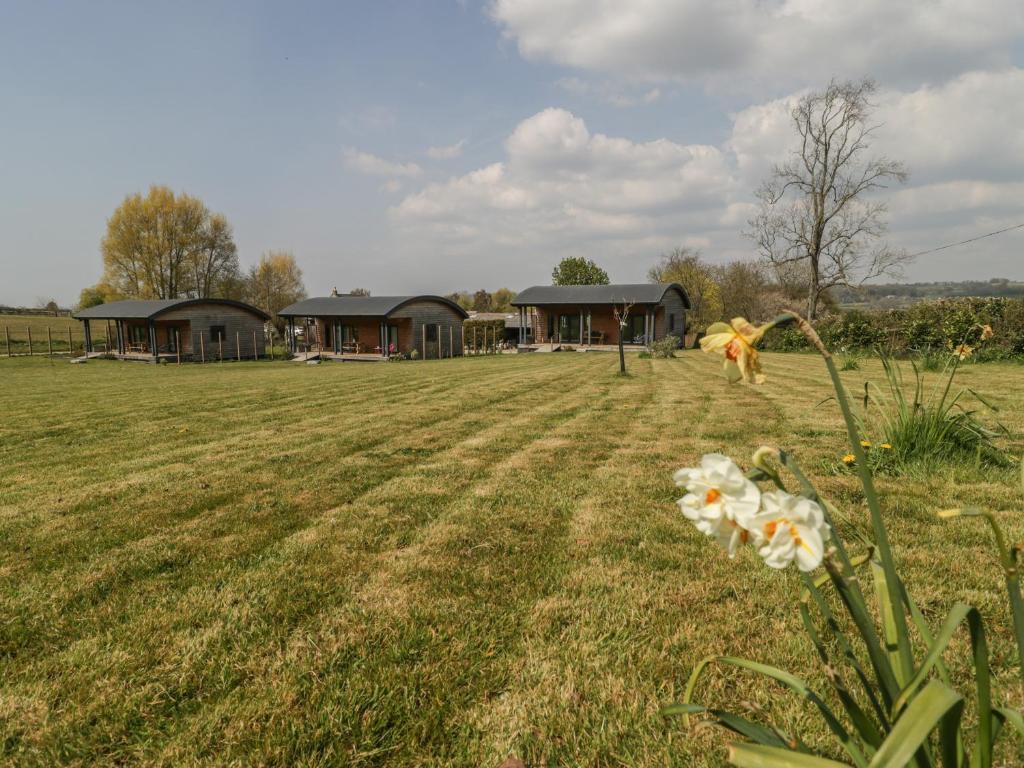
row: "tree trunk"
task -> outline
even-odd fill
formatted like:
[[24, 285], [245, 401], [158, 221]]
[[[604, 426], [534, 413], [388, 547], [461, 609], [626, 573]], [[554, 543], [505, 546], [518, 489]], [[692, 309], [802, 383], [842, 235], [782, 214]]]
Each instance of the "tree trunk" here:
[[622, 339], [623, 329], [620, 324], [618, 343], [618, 347], [620, 367], [620, 373], [626, 373], [623, 338]]

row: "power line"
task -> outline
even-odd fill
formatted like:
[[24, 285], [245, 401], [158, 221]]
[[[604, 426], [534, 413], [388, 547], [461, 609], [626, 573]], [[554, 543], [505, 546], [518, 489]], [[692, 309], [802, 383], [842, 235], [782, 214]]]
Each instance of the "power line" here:
[[924, 255], [978, 241], [993, 236], [1014, 230], [1024, 228], [1024, 223], [1019, 224], [954, 243], [948, 244], [911, 254], [906, 258], [915, 258], [918, 256]]

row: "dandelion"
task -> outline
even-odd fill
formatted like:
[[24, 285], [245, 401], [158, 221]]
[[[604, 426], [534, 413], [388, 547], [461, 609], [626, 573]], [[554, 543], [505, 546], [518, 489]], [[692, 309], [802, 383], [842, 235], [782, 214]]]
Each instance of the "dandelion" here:
[[846, 454], [842, 457], [842, 461], [846, 464], [851, 464], [855, 462], [856, 458], [854, 454]]
[[761, 496], [762, 510], [753, 519], [754, 528], [765, 542], [759, 547], [759, 554], [770, 568], [783, 569], [795, 560], [799, 569], [805, 572], [811, 571], [819, 566], [824, 556], [824, 542], [830, 538], [830, 528], [825, 521], [823, 509], [813, 500], [789, 494], [783, 491], [766, 492]]
[[860, 440], [860, 445], [864, 448], [866, 449], [871, 447], [871, 443], [869, 441], [865, 440], [861, 439], [863, 440]]
[[720, 454], [707, 454], [702, 457], [700, 467], [679, 469], [673, 477], [677, 485], [686, 489], [686, 495], [677, 501], [681, 511], [704, 534], [717, 539], [732, 558], [740, 545], [749, 541], [751, 521], [760, 508], [761, 493], [757, 486], [745, 476], [741, 469], [730, 459]]
[[973, 353], [974, 349], [969, 345], [963, 343], [954, 348], [954, 354], [962, 361], [968, 359]]
[[892, 449], [892, 445], [888, 443], [881, 443], [879, 447], [883, 449], [890, 450]]
[[707, 330], [707, 335], [700, 341], [702, 350], [707, 353], [722, 353], [725, 358], [724, 368], [729, 382], [745, 381], [749, 383], [762, 384], [765, 380], [760, 364], [759, 355], [755, 346], [771, 325], [757, 327], [748, 322], [745, 318], [737, 317], [727, 324], [721, 322], [712, 324]]

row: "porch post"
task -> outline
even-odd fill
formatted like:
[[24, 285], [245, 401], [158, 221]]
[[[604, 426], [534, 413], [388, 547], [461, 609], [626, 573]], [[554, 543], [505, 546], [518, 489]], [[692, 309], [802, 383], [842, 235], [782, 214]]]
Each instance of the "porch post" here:
[[[92, 346], [91, 335], [90, 322], [87, 318], [84, 322], [85, 355], [92, 353]], [[73, 349], [68, 351], [73, 355]]]
[[584, 343], [584, 313], [581, 307], [579, 314], [579, 318], [580, 336], [579, 343], [581, 347]]
[[151, 353], [154, 359], [158, 359], [158, 353], [156, 339], [156, 330], [154, 321], [150, 319], [148, 322], [151, 347]]

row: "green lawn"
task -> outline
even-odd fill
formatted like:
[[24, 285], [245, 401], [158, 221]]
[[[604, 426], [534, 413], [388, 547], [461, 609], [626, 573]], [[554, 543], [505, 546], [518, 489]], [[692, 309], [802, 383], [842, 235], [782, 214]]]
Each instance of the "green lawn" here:
[[[614, 354], [541, 354], [388, 364], [241, 363], [171, 366], [95, 361], [76, 366], [36, 357], [0, 361], [0, 763], [73, 763], [494, 766], [514, 754], [530, 765], [721, 765], [726, 738], [711, 728], [689, 734], [658, 716], [659, 707], [678, 698], [694, 661], [714, 651], [752, 656], [818, 679], [818, 665], [799, 624], [797, 574], [769, 571], [751, 551], [731, 561], [678, 514], [671, 471], [715, 449], [744, 461], [764, 442], [792, 449], [845, 513], [845, 527], [868, 530], [855, 480], [825, 475], [823, 466], [845, 451], [821, 361], [806, 355], [766, 355], [766, 386], [726, 386], [716, 360], [689, 351], [676, 360], [630, 360], [630, 376], [619, 378]], [[1002, 510], [1013, 539], [1024, 535], [1023, 501], [1012, 471], [957, 467], [936, 476], [880, 482], [898, 558], [925, 613], [937, 622], [956, 598], [975, 602], [989, 619], [999, 694], [1018, 704], [1023, 700], [995, 554], [981, 525], [937, 522], [931, 510], [968, 501]], [[776, 689], [733, 675], [709, 678], [703, 701], [760, 704], [812, 744], [822, 733], [809, 708]], [[963, 380], [1004, 407], [1003, 420], [1018, 436], [1024, 423], [1024, 367], [966, 366]], [[846, 375], [852, 388], [879, 371], [871, 366]]]
[[[54, 353], [67, 353], [69, 348], [68, 329], [71, 328], [71, 341], [76, 351], [81, 352], [84, 338], [84, 330], [81, 322], [66, 316], [14, 314], [0, 314], [0, 356], [5, 356], [10, 352], [16, 354], [28, 354], [30, 337], [34, 354], [47, 354], [52, 347]], [[94, 344], [98, 346], [105, 343], [106, 335], [106, 327], [104, 323], [98, 322], [91, 325]]]

